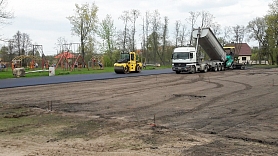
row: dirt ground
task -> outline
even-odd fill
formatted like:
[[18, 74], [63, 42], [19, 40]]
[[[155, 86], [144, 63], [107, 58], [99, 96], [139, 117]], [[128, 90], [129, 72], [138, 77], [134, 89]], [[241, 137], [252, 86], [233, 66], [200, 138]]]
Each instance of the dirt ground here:
[[6, 156], [13, 155], [86, 155], [109, 156], [140, 156], [155, 155], [159, 156], [218, 155], [258, 155], [265, 156], [278, 154], [278, 69], [249, 69], [247, 70], [239, 70], [190, 74], [168, 74], [93, 81], [14, 88], [0, 90], [0, 155]]

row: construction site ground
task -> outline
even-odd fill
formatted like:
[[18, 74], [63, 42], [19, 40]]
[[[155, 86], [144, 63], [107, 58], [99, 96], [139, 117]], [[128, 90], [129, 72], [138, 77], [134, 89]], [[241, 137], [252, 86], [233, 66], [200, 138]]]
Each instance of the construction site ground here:
[[278, 69], [274, 69], [261, 69], [231, 70], [216, 72], [189, 74], [166, 74], [103, 80], [79, 82], [37, 86], [0, 89], [0, 155], [6, 156], [13, 155], [26, 155], [30, 156], [41, 155], [86, 155], [109, 156], [156, 156], [219, 155], [258, 155], [265, 156], [278, 154]]

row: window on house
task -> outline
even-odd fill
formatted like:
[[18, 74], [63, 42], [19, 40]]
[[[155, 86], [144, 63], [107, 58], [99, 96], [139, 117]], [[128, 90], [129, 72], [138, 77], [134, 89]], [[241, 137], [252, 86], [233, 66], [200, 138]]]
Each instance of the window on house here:
[[246, 57], [242, 57], [242, 61], [246, 61]]

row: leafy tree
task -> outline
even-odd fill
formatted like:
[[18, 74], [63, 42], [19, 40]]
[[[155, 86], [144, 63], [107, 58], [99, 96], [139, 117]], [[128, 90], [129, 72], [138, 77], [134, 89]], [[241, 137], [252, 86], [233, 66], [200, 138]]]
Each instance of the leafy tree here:
[[12, 60], [16, 55], [13, 49], [14, 45], [12, 41], [9, 41], [8, 44], [8, 46], [5, 46], [1, 47], [0, 52], [0, 56], [2, 59], [3, 60], [6, 62], [11, 62]]
[[160, 18], [161, 18], [159, 13], [158, 10], [155, 10], [151, 17], [151, 22], [150, 22], [152, 27], [151, 28], [152, 33], [151, 36], [151, 41], [153, 42], [151, 42], [153, 53], [153, 61], [156, 62], [157, 60], [157, 55], [159, 56], [160, 60], [160, 61], [164, 62], [163, 61], [159, 53], [160, 37], [159, 31], [161, 26], [161, 23]]
[[256, 18], [249, 22], [246, 28], [246, 29], [249, 34], [249, 39], [252, 39], [258, 41], [259, 45], [259, 49], [257, 55], [259, 62], [260, 65], [261, 63], [262, 55], [261, 51], [261, 47], [263, 44], [263, 40], [265, 36], [267, 26], [266, 23], [266, 19], [263, 17], [256, 17]]
[[10, 61], [9, 58], [8, 51], [9, 53], [9, 51], [7, 46], [3, 46], [2, 48], [1, 46], [0, 53], [0, 58], [5, 61]]
[[81, 48], [81, 52], [84, 59], [85, 57], [85, 44], [88, 40], [90, 36], [94, 32], [97, 30], [97, 24], [98, 20], [97, 16], [98, 8], [95, 4], [96, 3], [92, 3], [92, 5], [89, 5], [88, 3], [80, 5], [76, 4], [75, 5], [75, 15], [73, 16], [67, 17], [72, 25], [73, 25], [72, 29], [72, 33], [79, 36], [80, 38]]
[[111, 15], [106, 15], [106, 17], [100, 24], [99, 28], [97, 32], [98, 36], [103, 40], [103, 47], [102, 47], [110, 60], [109, 62], [105, 61], [110, 65], [111, 65], [113, 60], [112, 55], [114, 47], [114, 39], [116, 31], [116, 28], [114, 26], [114, 21], [112, 19]]
[[263, 45], [264, 46], [264, 50], [269, 51], [269, 54], [271, 61], [272, 64], [277, 64], [278, 62], [278, 0], [273, 0], [273, 3], [270, 4], [269, 7], [270, 8], [269, 13], [266, 17], [267, 28], [266, 31], [265, 41]]

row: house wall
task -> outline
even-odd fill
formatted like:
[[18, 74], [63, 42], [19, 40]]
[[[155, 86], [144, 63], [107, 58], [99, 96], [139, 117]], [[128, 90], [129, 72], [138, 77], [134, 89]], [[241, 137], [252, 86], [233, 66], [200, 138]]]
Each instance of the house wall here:
[[[251, 56], [239, 56], [238, 59], [239, 59], [239, 63], [247, 63], [247, 60], [250, 64], [251, 60]], [[245, 57], [245, 60], [242, 59]]]

